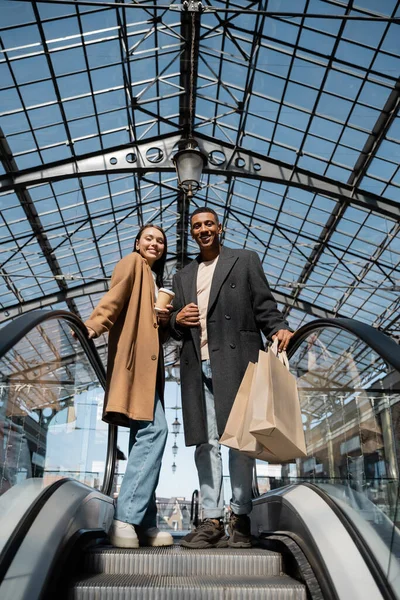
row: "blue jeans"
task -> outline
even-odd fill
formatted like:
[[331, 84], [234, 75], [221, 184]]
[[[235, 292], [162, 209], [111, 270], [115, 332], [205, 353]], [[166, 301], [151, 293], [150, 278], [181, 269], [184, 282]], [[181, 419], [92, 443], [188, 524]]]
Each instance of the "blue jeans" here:
[[146, 529], [157, 526], [157, 511], [155, 493], [159, 478], [162, 458], [168, 434], [168, 428], [163, 407], [156, 391], [153, 421], [146, 421], [130, 420], [129, 455], [126, 470], [118, 497], [115, 515], [115, 519], [135, 525], [139, 525]]
[[[219, 518], [223, 516], [224, 503], [223, 492], [223, 476], [222, 461], [216, 417], [212, 381], [211, 365], [209, 360], [202, 361], [203, 381], [207, 424], [208, 442], [198, 445], [195, 452], [195, 461], [198, 472], [204, 518]], [[254, 459], [234, 449], [229, 449], [229, 467], [232, 492], [231, 507], [235, 514], [247, 514], [251, 512], [252, 506], [252, 483], [254, 463]]]

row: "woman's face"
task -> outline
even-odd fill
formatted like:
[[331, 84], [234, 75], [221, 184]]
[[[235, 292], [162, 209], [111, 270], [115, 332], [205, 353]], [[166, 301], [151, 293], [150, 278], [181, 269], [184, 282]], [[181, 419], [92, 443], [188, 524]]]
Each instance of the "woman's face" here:
[[139, 251], [140, 255], [147, 260], [148, 264], [152, 267], [154, 263], [162, 257], [165, 245], [163, 233], [156, 228], [152, 227], [147, 227], [142, 233], [139, 239], [136, 243], [136, 250]]

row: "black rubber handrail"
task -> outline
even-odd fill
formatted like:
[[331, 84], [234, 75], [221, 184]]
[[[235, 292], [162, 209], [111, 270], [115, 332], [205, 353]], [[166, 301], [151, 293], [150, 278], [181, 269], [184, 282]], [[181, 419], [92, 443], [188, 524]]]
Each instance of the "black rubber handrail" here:
[[400, 371], [400, 347], [395, 341], [385, 334], [377, 329], [369, 325], [353, 319], [340, 318], [330, 319], [316, 319], [304, 325], [295, 332], [290, 341], [287, 352], [289, 360], [291, 358], [304, 340], [312, 333], [325, 328], [337, 328], [351, 333], [380, 355], [384, 361], [391, 365], [394, 369]]
[[[38, 325], [51, 320], [62, 320], [66, 322], [74, 332], [98, 379], [101, 385], [105, 390], [106, 380], [106, 375], [104, 367], [95, 345], [93, 341], [87, 337], [87, 330], [81, 319], [72, 313], [61, 310], [49, 310], [39, 309], [25, 314], [15, 318], [1, 329], [0, 340], [0, 359]], [[117, 428], [113, 425], [108, 425], [108, 436], [107, 451], [105, 465], [105, 471], [101, 490], [105, 495], [110, 495], [113, 482], [116, 458], [117, 438]]]

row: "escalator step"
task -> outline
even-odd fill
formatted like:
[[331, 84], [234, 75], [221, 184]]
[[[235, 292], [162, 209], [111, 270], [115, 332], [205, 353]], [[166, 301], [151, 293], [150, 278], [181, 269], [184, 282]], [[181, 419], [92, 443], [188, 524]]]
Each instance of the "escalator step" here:
[[303, 585], [287, 576], [273, 577], [245, 577], [241, 576], [219, 577], [183, 577], [132, 575], [111, 575], [103, 574], [91, 576], [83, 580], [76, 581], [74, 587], [70, 590], [69, 600], [188, 600], [253, 600], [306, 600], [306, 591]]
[[119, 549], [108, 546], [87, 552], [84, 559], [83, 572], [90, 574], [104, 573], [109, 574], [130, 574], [184, 576], [201, 576], [205, 575], [214, 576], [224, 575], [263, 576], [279, 576], [282, 570], [281, 555], [275, 552], [256, 548], [244, 550], [234, 549], [188, 550], [178, 546], [167, 548], [141, 548], [137, 550], [131, 550]]

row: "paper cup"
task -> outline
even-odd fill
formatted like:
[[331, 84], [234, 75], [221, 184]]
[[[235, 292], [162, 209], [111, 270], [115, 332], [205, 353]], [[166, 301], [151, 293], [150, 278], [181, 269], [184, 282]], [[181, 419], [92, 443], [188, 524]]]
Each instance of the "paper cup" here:
[[165, 288], [160, 288], [158, 291], [157, 299], [155, 303], [155, 306], [156, 310], [159, 309], [165, 309], [167, 305], [171, 303], [175, 295], [175, 293], [171, 290], [169, 290]]

